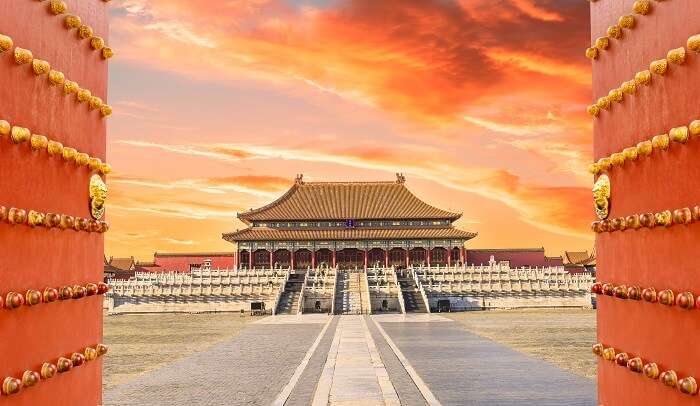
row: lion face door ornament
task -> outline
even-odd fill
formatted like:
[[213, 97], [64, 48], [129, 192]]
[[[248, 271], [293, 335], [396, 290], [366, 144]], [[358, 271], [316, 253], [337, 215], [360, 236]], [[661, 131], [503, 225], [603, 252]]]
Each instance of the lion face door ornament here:
[[601, 220], [603, 220], [607, 218], [609, 214], [610, 200], [611, 194], [610, 181], [608, 175], [601, 175], [595, 183], [592, 189], [594, 201], [594, 206], [597, 217]]
[[103, 217], [105, 210], [105, 204], [107, 196], [107, 186], [99, 175], [96, 174], [91, 177], [89, 186], [90, 206], [91, 215], [96, 221]]

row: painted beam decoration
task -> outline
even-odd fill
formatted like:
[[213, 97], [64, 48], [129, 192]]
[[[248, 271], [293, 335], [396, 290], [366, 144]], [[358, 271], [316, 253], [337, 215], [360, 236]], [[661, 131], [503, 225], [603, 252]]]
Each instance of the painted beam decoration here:
[[[23, 406], [53, 404], [90, 405], [102, 404], [102, 356], [108, 352], [102, 343], [103, 296], [111, 289], [103, 281], [104, 234], [109, 228], [105, 204], [108, 193], [106, 177], [112, 170], [106, 159], [106, 119], [113, 113], [107, 95], [108, 61], [115, 54], [109, 43], [108, 2], [47, 0], [43, 1], [0, 1], [3, 24], [0, 30], [0, 171], [0, 244], [2, 248], [0, 274], [0, 325], [32, 328], [0, 328], [0, 342], [4, 350], [0, 364], [0, 402]], [[78, 369], [80, 373], [66, 373]]]
[[464, 246], [465, 240], [378, 240], [342, 241], [320, 241], [258, 241], [242, 242], [238, 243], [239, 250], [277, 250], [284, 249], [292, 251], [296, 251], [300, 249], [306, 249], [314, 251], [320, 249], [343, 250], [341, 249], [351, 248], [363, 250], [369, 250], [373, 248], [389, 249], [396, 248], [410, 249], [415, 248], [451, 248]]
[[694, 97], [700, 92], [700, 30], [690, 22], [700, 19], [700, 3], [692, 0], [654, 1], [648, 0], [590, 1], [591, 45], [585, 52], [592, 65], [592, 98], [587, 110], [593, 121], [594, 140], [593, 161], [588, 168], [593, 177], [592, 187], [591, 230], [596, 234], [597, 282], [590, 291], [597, 296], [597, 316], [598, 336], [592, 352], [598, 356], [598, 403], [608, 405], [637, 404], [661, 404], [688, 405], [697, 403], [700, 351], [695, 350], [700, 329], [700, 280], [697, 276], [697, 248], [700, 244], [700, 155], [700, 108]]

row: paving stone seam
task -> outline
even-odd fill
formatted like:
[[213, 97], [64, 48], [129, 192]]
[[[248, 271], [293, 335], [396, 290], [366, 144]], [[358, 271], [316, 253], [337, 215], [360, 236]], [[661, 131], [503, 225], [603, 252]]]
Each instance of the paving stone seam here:
[[283, 406], [296, 386], [301, 376], [308, 364], [315, 351], [333, 320], [332, 316], [326, 323], [314, 342], [305, 355], [301, 362], [296, 369], [290, 380], [280, 393], [276, 399], [272, 404], [274, 406]]
[[373, 339], [369, 330], [365, 317], [362, 317], [362, 323], [366, 340], [374, 370], [375, 371], [382, 395], [385, 404], [389, 406], [399, 406], [400, 404], [397, 392], [390, 378]]
[[408, 360], [381, 326], [372, 316], [370, 316], [371, 320], [401, 363], [420, 392], [426, 402], [430, 406], [442, 406], [442, 405], [419, 375], [411, 365]]
[[317, 385], [312, 404], [312, 406], [327, 406], [333, 381], [333, 378], [340, 340], [342, 327], [341, 323], [338, 323], [332, 343], [320, 378]]

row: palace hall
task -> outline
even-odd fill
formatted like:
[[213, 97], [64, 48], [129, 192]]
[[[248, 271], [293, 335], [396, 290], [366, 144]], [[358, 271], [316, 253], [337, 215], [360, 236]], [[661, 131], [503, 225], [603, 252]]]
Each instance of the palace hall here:
[[413, 265], [462, 265], [465, 261], [465, 242], [475, 237], [476, 233], [460, 230], [453, 224], [462, 214], [439, 209], [421, 200], [407, 188], [403, 174], [397, 174], [396, 181], [378, 182], [305, 182], [300, 174], [289, 190], [270, 204], [238, 214], [238, 218], [249, 227], [224, 234], [223, 239], [235, 244], [239, 268], [266, 268], [277, 266], [303, 269], [329, 266], [344, 269], [365, 268], [373, 266], [404, 268]]

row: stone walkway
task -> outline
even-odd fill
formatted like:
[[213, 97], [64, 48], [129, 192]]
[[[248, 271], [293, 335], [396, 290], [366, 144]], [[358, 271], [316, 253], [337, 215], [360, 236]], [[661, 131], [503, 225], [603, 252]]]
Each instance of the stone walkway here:
[[300, 324], [291, 321], [280, 324], [254, 323], [231, 340], [214, 346], [202, 352], [194, 354], [110, 389], [104, 393], [104, 405], [117, 406], [233, 405], [268, 405], [272, 403], [290, 379], [324, 325], [319, 322]]
[[328, 353], [325, 365], [317, 386], [313, 401], [313, 406], [337, 405], [399, 406], [399, 399], [379, 354], [364, 317], [360, 316], [345, 316], [340, 320], [332, 343]]
[[253, 324], [233, 339], [144, 375], [109, 390], [104, 394], [104, 405], [124, 406], [157, 405], [395, 405], [561, 405], [584, 406], [596, 404], [594, 382], [465, 331], [458, 324], [438, 315], [410, 315], [340, 316], [313, 315], [268, 317]]
[[[464, 331], [457, 322], [430, 322], [417, 319], [400, 322], [394, 317], [380, 323], [383, 328], [442, 405], [478, 405], [501, 406], [529, 405], [548, 406], [596, 406], [596, 386], [594, 381], [574, 374], [541, 360], [533, 358], [492, 341]], [[377, 320], [382, 320], [380, 315]]]
[[396, 354], [391, 348], [388, 343], [382, 336], [377, 327], [377, 324], [373, 322], [367, 322], [368, 326], [377, 346], [382, 360], [389, 375], [402, 405], [421, 406], [427, 405], [423, 396], [413, 380], [406, 370]]
[[[332, 321], [319, 343], [298, 381], [295, 385], [290, 395], [286, 400], [281, 403], [285, 406], [306, 406], [312, 403], [316, 388], [327, 359], [328, 353], [330, 349], [340, 317], [335, 317]], [[277, 406], [281, 405], [277, 402]]]

